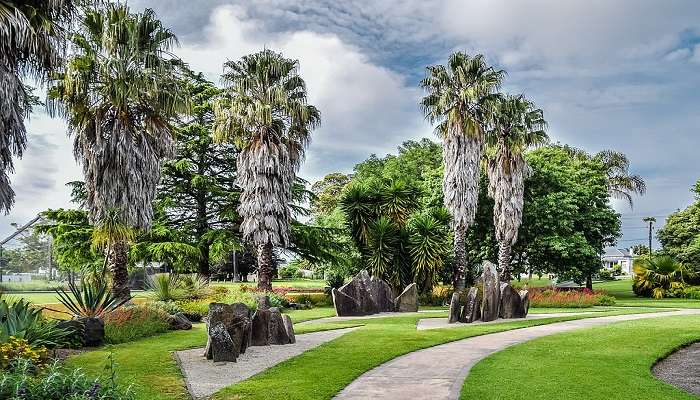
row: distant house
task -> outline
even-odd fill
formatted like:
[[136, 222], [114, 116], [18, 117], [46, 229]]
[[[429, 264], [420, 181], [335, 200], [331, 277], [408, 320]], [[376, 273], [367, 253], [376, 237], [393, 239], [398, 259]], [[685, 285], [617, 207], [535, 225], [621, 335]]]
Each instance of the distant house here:
[[624, 275], [633, 275], [633, 270], [632, 268], [634, 255], [630, 249], [607, 248], [602, 258], [603, 268], [612, 270], [616, 264], [620, 266], [621, 270]]

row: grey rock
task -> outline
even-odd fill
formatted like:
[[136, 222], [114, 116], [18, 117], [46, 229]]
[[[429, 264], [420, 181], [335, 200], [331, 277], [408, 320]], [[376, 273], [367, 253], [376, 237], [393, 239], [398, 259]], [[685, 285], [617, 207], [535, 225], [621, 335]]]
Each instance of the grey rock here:
[[210, 344], [209, 346], [212, 358], [214, 362], [235, 362], [238, 356], [238, 353], [236, 348], [236, 344], [232, 339], [223, 323], [218, 322], [209, 326], [209, 338]]
[[177, 313], [169, 316], [168, 321], [170, 325], [170, 330], [189, 330], [192, 328], [192, 324], [183, 313]]
[[271, 312], [268, 331], [268, 344], [273, 345], [282, 345], [290, 343], [289, 339], [282, 315], [278, 308], [271, 308], [270, 311]]
[[449, 318], [448, 323], [455, 323], [459, 321], [460, 315], [460, 296], [459, 292], [454, 292], [452, 296], [449, 309]]
[[259, 309], [253, 314], [252, 323], [252, 332], [250, 346], [264, 346], [268, 345], [269, 335], [269, 325], [271, 317], [271, 311], [268, 309]]
[[504, 282], [500, 284], [500, 290], [501, 300], [499, 310], [500, 317], [505, 319], [524, 318], [524, 316], [521, 311], [521, 299], [520, 294], [509, 284]]
[[487, 322], [495, 320], [499, 317], [500, 297], [500, 285], [498, 272], [496, 266], [492, 263], [488, 261], [484, 261], [482, 265], [483, 272], [482, 277], [483, 289], [483, 293], [481, 317], [482, 321]]
[[289, 315], [283, 314], [282, 316], [284, 324], [285, 329], [289, 340], [289, 343], [292, 344], [296, 343], [295, 334], [294, 330], [293, 323]]
[[396, 311], [401, 312], [418, 312], [418, 291], [416, 283], [410, 283], [404, 290], [395, 300], [396, 307]]
[[529, 311], [529, 304], [530, 306], [529, 298], [529, 294], [528, 290], [521, 290], [520, 289], [519, 294], [521, 301], [521, 303], [519, 312], [522, 316], [522, 318], [526, 318]]
[[237, 303], [231, 305], [220, 303], [212, 303], [209, 308], [209, 312], [207, 320], [209, 335], [208, 342], [205, 351], [205, 356], [209, 359], [216, 359], [216, 348], [211, 333], [213, 328], [220, 325], [226, 330], [229, 339], [233, 348], [233, 353], [236, 358], [241, 354], [245, 352], [250, 343], [252, 324], [250, 316], [251, 311], [245, 304]]
[[333, 298], [337, 316], [360, 316], [392, 311], [395, 309], [393, 292], [390, 286], [384, 281], [375, 277], [370, 277], [366, 270], [362, 270], [349, 282], [340, 288], [332, 291]]
[[481, 316], [481, 299], [479, 295], [479, 290], [475, 287], [471, 287], [468, 292], [466, 302], [462, 310], [460, 317], [460, 322], [466, 323], [470, 323], [478, 320]]

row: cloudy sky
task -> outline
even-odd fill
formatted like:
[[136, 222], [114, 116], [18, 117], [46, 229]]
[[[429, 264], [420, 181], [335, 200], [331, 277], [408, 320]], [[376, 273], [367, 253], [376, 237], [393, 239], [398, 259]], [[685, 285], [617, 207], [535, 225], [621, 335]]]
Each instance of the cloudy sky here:
[[[403, 140], [433, 136], [431, 127], [425, 122], [417, 105], [421, 93], [417, 86], [427, 64], [444, 63], [449, 53], [456, 50], [485, 54], [491, 62], [509, 73], [503, 90], [527, 95], [545, 110], [552, 140], [591, 150], [616, 149], [629, 155], [634, 171], [647, 180], [648, 194], [635, 200], [635, 209], [616, 203], [623, 216], [624, 235], [619, 247], [640, 243], [647, 236], [640, 218], [651, 215], [662, 221], [667, 214], [692, 202], [689, 186], [700, 177], [697, 153], [700, 146], [700, 2], [693, 0], [592, 0], [588, 1], [532, 0], [527, 2], [515, 0], [385, 0], [379, 1], [285, 0], [130, 0], [133, 9], [153, 8], [178, 36], [182, 46], [176, 51], [193, 69], [202, 71], [217, 83], [224, 61], [266, 48], [282, 51], [286, 56], [299, 59], [311, 100], [322, 112], [323, 126], [315, 132], [301, 176], [313, 181], [332, 171], [349, 171], [372, 152], [381, 155], [392, 152]], [[0, 217], [0, 233], [10, 233], [10, 222], [24, 223], [43, 208], [67, 206], [69, 193], [63, 183], [82, 177], [73, 159], [64, 123], [38, 110], [29, 122], [30, 147], [12, 179], [18, 201], [11, 215]]]

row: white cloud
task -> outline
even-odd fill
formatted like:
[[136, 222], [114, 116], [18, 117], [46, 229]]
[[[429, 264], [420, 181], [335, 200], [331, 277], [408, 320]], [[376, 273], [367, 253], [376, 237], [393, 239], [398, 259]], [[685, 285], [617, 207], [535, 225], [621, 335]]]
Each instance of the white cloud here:
[[347, 169], [373, 152], [379, 153], [391, 151], [404, 140], [428, 134], [431, 129], [423, 122], [418, 105], [419, 91], [406, 85], [402, 76], [386, 68], [373, 64], [359, 49], [345, 43], [336, 35], [302, 31], [267, 34], [262, 30], [256, 20], [247, 18], [243, 9], [232, 6], [222, 6], [213, 11], [205, 40], [196, 44], [184, 43], [177, 53], [196, 70], [204, 71], [212, 79], [216, 81], [226, 60], [236, 60], [246, 54], [267, 48], [281, 52], [287, 57], [300, 60], [300, 74], [306, 81], [309, 94], [309, 101], [320, 109], [322, 114], [322, 126], [314, 132], [312, 143], [308, 151], [307, 162], [301, 172], [308, 179], [317, 179], [329, 172], [339, 169]]

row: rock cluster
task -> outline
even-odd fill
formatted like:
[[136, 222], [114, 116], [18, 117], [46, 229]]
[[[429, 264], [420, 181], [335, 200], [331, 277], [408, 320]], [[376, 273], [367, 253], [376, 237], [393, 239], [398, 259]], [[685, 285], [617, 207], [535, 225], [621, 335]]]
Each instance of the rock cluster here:
[[398, 297], [394, 298], [391, 286], [386, 282], [376, 277], [371, 277], [366, 270], [362, 270], [349, 282], [338, 289], [333, 288], [331, 292], [337, 316], [361, 316], [393, 311], [408, 312], [416, 312], [418, 308], [418, 291], [415, 282], [408, 286]]
[[483, 286], [481, 293], [477, 287], [471, 287], [466, 295], [466, 300], [462, 303], [460, 293], [454, 293], [451, 300], [449, 315], [449, 323], [461, 322], [470, 323], [479, 320], [486, 322], [495, 320], [499, 318], [507, 319], [518, 318], [525, 318], [529, 310], [529, 296], [527, 290], [516, 291], [509, 283], [500, 282], [498, 272], [494, 264], [487, 261], [483, 263], [483, 274], [480, 280]]
[[279, 345], [295, 343], [295, 337], [292, 322], [288, 315], [283, 315], [278, 308], [269, 307], [269, 300], [266, 296], [259, 299], [257, 312], [253, 313], [244, 303], [227, 304], [219, 303], [210, 304], [207, 322], [208, 328], [208, 341], [204, 354], [207, 359], [211, 359], [215, 362], [235, 362], [240, 355], [244, 353], [249, 346], [256, 346]]

